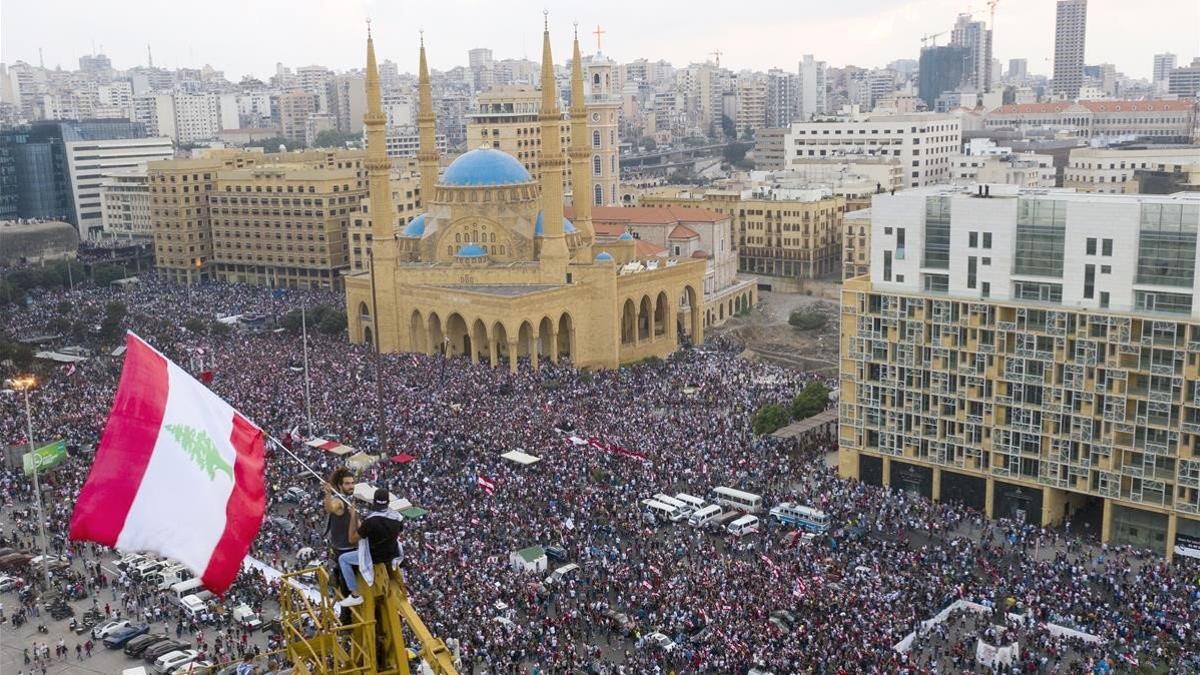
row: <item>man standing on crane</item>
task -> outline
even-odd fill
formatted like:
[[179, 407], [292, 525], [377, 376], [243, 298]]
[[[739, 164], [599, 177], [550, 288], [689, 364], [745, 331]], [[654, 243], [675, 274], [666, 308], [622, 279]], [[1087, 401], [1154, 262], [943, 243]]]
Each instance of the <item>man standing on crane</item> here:
[[[328, 518], [326, 531], [329, 537], [330, 558], [335, 570], [339, 570], [338, 560], [341, 555], [356, 550], [356, 544], [349, 539], [351, 512], [350, 501], [353, 496], [355, 483], [352, 473], [346, 467], [339, 467], [333, 471], [328, 480], [324, 485], [324, 505]], [[339, 585], [345, 594], [349, 588], [344, 580], [340, 580]], [[339, 494], [333, 493], [334, 488]]]

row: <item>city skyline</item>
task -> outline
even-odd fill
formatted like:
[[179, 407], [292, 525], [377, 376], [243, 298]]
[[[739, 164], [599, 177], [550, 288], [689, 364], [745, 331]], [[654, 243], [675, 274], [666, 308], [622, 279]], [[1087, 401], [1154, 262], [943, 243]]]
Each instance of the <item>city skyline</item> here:
[[[169, 22], [171, 10], [138, 2], [125, 4], [133, 10], [115, 14], [98, 5], [71, 0], [53, 0], [35, 4], [1, 0], [0, 12], [5, 18], [0, 31], [0, 61], [39, 63], [39, 47], [47, 68], [76, 69], [79, 56], [102, 50], [120, 70], [147, 63], [147, 43], [153, 49], [155, 65], [168, 68], [213, 66], [235, 82], [245, 75], [268, 78], [278, 62], [291, 67], [318, 64], [341, 70], [361, 68], [361, 41], [369, 15], [379, 39], [380, 58], [400, 63], [402, 71], [414, 72], [418, 28], [424, 27], [431, 67], [442, 71], [466, 64], [466, 51], [478, 47], [491, 48], [496, 58], [539, 58], [541, 5], [522, 1], [501, 11], [483, 3], [468, 2], [450, 6], [401, 7], [371, 0], [342, 3], [321, 0], [300, 8], [274, 0], [246, 5], [215, 3], [217, 16], [243, 15], [243, 20], [223, 23], [221, 31], [194, 31], [184, 16]], [[553, 39], [567, 41], [577, 20], [585, 53], [596, 51], [593, 31], [602, 26], [603, 51], [622, 64], [640, 58], [668, 61], [677, 66], [709, 59], [720, 49], [722, 65], [732, 70], [794, 69], [803, 54], [811, 53], [833, 66], [881, 67], [897, 59], [918, 59], [922, 35], [939, 34], [938, 44], [947, 44], [951, 27], [959, 12], [972, 11], [977, 20], [988, 20], [988, 7], [981, 0], [914, 0], [897, 4], [866, 0], [846, 6], [768, 4], [754, 16], [733, 16], [712, 22], [714, 14], [690, 4], [686, 16], [680, 3], [638, 5], [622, 0], [599, 12], [595, 5], [578, 2], [560, 3], [550, 8], [550, 26]], [[1151, 78], [1154, 53], [1175, 52], [1183, 64], [1200, 54], [1200, 6], [1189, 0], [1161, 0], [1154, 15], [1115, 0], [1090, 0], [1086, 64], [1109, 63], [1132, 78]], [[1052, 67], [1055, 3], [1047, 0], [1005, 0], [996, 7], [994, 56], [1006, 64], [1010, 58], [1027, 58], [1031, 74], [1049, 75]], [[49, 22], [55, 22], [55, 42], [44, 40]], [[479, 20], [464, 24], [462, 17], [473, 13]], [[646, 31], [658, 33], [657, 41], [647, 42]], [[273, 25], [276, 38], [263, 32]], [[641, 13], [637, 20], [617, 21]], [[844, 39], [857, 32], [859, 40]]]

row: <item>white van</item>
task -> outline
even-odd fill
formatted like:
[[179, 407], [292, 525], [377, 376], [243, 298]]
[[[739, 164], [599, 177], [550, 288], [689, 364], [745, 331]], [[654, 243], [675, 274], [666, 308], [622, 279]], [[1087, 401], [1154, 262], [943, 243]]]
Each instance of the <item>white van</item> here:
[[654, 500], [675, 508], [677, 511], [676, 517], [672, 518], [673, 521], [682, 520], [686, 519], [694, 509], [684, 502], [665, 494], [659, 493], [652, 497]]
[[195, 595], [188, 595], [181, 598], [180, 603], [185, 612], [194, 618], [198, 618], [205, 608], [205, 601]]
[[689, 524], [694, 527], [703, 527], [715, 519], [721, 516], [722, 512], [722, 508], [718, 505], [712, 505], [706, 506], [695, 512], [689, 518]]
[[677, 493], [674, 498], [690, 507], [692, 511], [697, 511], [705, 507], [707, 503], [704, 499], [685, 493]]
[[646, 514], [661, 523], [678, 521], [680, 517], [679, 511], [676, 507], [668, 505], [653, 499], [645, 499], [642, 502]]
[[570, 563], [559, 567], [552, 572], [543, 582], [547, 585], [554, 585], [560, 583], [566, 577], [579, 569], [579, 565], [574, 563]]
[[727, 529], [729, 533], [735, 536], [742, 536], [749, 533], [758, 531], [759, 520], [757, 516], [751, 515], [745, 515], [730, 523]]
[[204, 590], [202, 579], [199, 577], [176, 583], [170, 586], [170, 590], [174, 598], [178, 601], [185, 597], [196, 593], [200, 591]]

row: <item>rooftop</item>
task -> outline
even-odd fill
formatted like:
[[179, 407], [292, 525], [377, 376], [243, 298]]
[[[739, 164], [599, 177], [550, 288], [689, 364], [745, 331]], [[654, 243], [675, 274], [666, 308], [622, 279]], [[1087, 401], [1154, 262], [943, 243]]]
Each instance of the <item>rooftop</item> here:
[[1059, 113], [1072, 109], [1081, 108], [1093, 113], [1122, 112], [1154, 112], [1187, 111], [1195, 107], [1196, 103], [1186, 100], [1148, 100], [1144, 101], [1122, 100], [1092, 100], [1074, 102], [1066, 101], [1042, 103], [1008, 104], [992, 110], [990, 115], [1054, 113]]

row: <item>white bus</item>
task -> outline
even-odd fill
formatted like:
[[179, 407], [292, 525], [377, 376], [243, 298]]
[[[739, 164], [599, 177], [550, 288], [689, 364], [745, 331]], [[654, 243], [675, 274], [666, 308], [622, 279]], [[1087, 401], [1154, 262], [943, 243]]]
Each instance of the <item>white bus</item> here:
[[756, 516], [750, 515], [744, 515], [728, 525], [727, 530], [730, 534], [740, 537], [746, 534], [758, 531], [759, 520]]
[[668, 495], [660, 493], [654, 495], [652, 499], [676, 508], [685, 517], [695, 510], [691, 506], [684, 502]]
[[792, 525], [802, 529], [816, 533], [824, 533], [830, 529], [830, 518], [826, 513], [808, 506], [786, 502], [782, 502], [770, 510], [770, 516], [780, 523]]
[[703, 508], [707, 505], [706, 501], [698, 497], [685, 493], [677, 493], [675, 496], [676, 499], [688, 505], [693, 511], [697, 511]]
[[756, 513], [762, 511], [763, 501], [760, 495], [722, 486], [714, 488], [712, 492], [714, 496], [713, 501], [718, 504], [749, 513]]
[[720, 506], [714, 504], [702, 508], [689, 516], [689, 524], [694, 527], [703, 527], [722, 515], [722, 510]]

